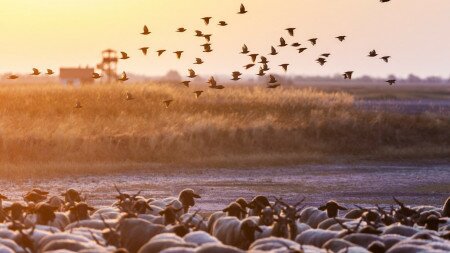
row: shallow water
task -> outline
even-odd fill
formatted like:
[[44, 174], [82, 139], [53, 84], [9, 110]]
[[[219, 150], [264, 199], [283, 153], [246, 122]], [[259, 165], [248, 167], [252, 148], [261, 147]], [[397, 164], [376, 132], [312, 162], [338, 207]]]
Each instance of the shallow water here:
[[99, 176], [82, 176], [78, 177], [15, 182], [0, 180], [2, 187], [2, 193], [16, 200], [20, 199], [25, 189], [36, 187], [50, 190], [53, 194], [57, 194], [70, 187], [81, 190], [88, 195], [88, 202], [94, 205], [111, 205], [116, 193], [112, 184], [117, 184], [123, 192], [133, 193], [142, 190], [141, 195], [158, 198], [176, 194], [184, 188], [191, 187], [201, 194], [202, 198], [198, 200], [198, 205], [202, 211], [213, 211], [221, 209], [230, 202], [241, 196], [249, 200], [256, 195], [262, 195], [282, 197], [289, 202], [294, 203], [305, 196], [305, 204], [319, 205], [330, 199], [335, 199], [348, 205], [355, 204], [367, 205], [376, 203], [385, 204], [393, 203], [392, 196], [396, 196], [407, 204], [421, 204], [441, 206], [450, 194], [450, 164], [442, 165], [327, 165], [309, 165], [286, 168], [221, 169], [197, 169], [192, 171], [172, 170], [165, 172], [151, 172], [151, 171]]

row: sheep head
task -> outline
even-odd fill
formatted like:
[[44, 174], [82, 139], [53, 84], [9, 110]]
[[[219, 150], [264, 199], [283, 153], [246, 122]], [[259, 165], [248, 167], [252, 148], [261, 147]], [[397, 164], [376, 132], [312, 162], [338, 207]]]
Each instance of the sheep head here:
[[80, 202], [73, 206], [69, 209], [70, 214], [77, 218], [75, 219], [78, 220], [85, 220], [90, 218], [89, 212], [94, 210], [96, 209], [83, 202]]
[[43, 225], [47, 225], [49, 223], [48, 222], [52, 221], [56, 218], [55, 214], [55, 210], [56, 212], [57, 208], [51, 206], [47, 203], [38, 203], [35, 208], [35, 212], [37, 215], [37, 224]]
[[65, 192], [60, 195], [63, 196], [64, 196], [66, 204], [67, 203], [74, 203], [81, 202], [82, 200], [82, 199], [79, 192], [76, 190], [72, 188], [70, 188]]
[[178, 200], [183, 204], [184, 213], [187, 213], [190, 207], [194, 206], [195, 204], [195, 198], [200, 198], [202, 197], [193, 191], [195, 190], [189, 189], [184, 189], [184, 190], [180, 192]]
[[244, 210], [249, 207], [247, 202], [244, 198], [240, 197], [242, 198], [238, 198], [235, 202], [241, 205], [242, 209], [244, 209]]
[[148, 209], [149, 212], [153, 210], [148, 203], [148, 202], [143, 199], [138, 199], [133, 205], [133, 211], [138, 214], [146, 214]]
[[165, 209], [159, 212], [160, 216], [164, 216], [164, 221], [165, 225], [170, 225], [168, 224], [175, 225], [178, 220], [177, 214], [181, 209], [182, 208], [176, 209], [171, 205], [167, 205]]
[[327, 211], [327, 215], [329, 218], [333, 218], [338, 216], [338, 211], [341, 210], [346, 210], [348, 209], [340, 205], [335, 201], [333, 200], [329, 200], [325, 205], [318, 208], [319, 210], [324, 211], [326, 210]]
[[240, 229], [242, 234], [250, 243], [254, 241], [255, 239], [255, 232], [259, 232], [259, 233], [263, 232], [261, 228], [251, 220], [247, 219], [247, 220], [242, 221]]
[[31, 202], [38, 203], [46, 200], [47, 199], [47, 195], [42, 195], [33, 191], [26, 193], [23, 197], [23, 199], [27, 202]]
[[442, 217], [450, 217], [450, 197], [448, 198], [447, 199], [443, 207]]
[[224, 209], [222, 211], [227, 213], [228, 216], [232, 216], [238, 218], [238, 219], [242, 219], [247, 213], [245, 209], [239, 204], [235, 202], [234, 202], [230, 204]]
[[282, 210], [285, 214], [288, 221], [288, 222], [292, 223], [296, 221], [296, 220], [300, 218], [299, 212], [303, 209], [303, 207], [299, 207], [305, 200], [306, 199], [305, 197], [294, 205], [291, 205], [285, 202], [281, 199], [274, 197], [275, 198], [277, 203], [281, 204], [283, 206]]
[[268, 226], [271, 226], [274, 222], [274, 210], [270, 207], [265, 207], [265, 208], [261, 210], [261, 212], [259, 216], [260, 220], [260, 224]]
[[433, 215], [429, 215], [427, 219], [425, 224], [425, 228], [429, 230], [431, 230], [438, 231], [439, 227], [439, 224], [443, 224], [446, 223], [446, 220], [438, 217], [439, 216]]
[[24, 215], [23, 217], [24, 212], [27, 207], [18, 202], [14, 202], [10, 207], [4, 208], [5, 213], [6, 212], [10, 212], [11, 214], [11, 218], [12, 220], [23, 221]]
[[271, 206], [269, 200], [264, 196], [257, 196], [253, 198], [251, 202], [248, 203], [248, 207], [253, 210], [254, 210], [254, 215], [259, 215], [261, 210], [265, 207], [267, 206]]

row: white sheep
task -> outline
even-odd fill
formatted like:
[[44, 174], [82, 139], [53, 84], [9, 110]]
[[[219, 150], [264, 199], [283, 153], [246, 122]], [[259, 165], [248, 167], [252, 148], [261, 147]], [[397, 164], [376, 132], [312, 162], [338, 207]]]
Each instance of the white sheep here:
[[317, 208], [313, 207], [306, 207], [308, 208], [303, 209], [300, 214], [300, 221], [301, 223], [305, 223], [311, 227], [312, 228], [317, 228], [319, 224], [323, 221], [327, 220], [329, 218], [326, 212], [322, 211]]
[[253, 220], [247, 218], [241, 221], [235, 217], [222, 217], [216, 221], [213, 227], [212, 234], [214, 236], [222, 242], [222, 243], [243, 249], [247, 249], [250, 244], [255, 240], [255, 232], [262, 232], [262, 231]]

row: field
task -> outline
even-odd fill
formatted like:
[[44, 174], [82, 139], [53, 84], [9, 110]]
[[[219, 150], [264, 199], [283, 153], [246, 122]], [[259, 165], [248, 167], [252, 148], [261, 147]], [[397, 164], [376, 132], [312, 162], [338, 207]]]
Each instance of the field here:
[[[291, 86], [272, 90], [256, 86], [228, 86], [223, 90], [214, 90], [203, 87], [187, 88], [177, 84], [125, 84], [86, 86], [79, 88], [49, 84], [45, 85], [1, 85], [0, 90], [0, 175], [5, 178], [26, 178], [30, 176], [43, 177], [62, 174], [98, 173], [169, 168], [215, 168], [293, 166], [300, 164], [323, 163], [355, 163], [363, 161], [392, 162], [447, 162], [450, 155], [450, 118], [448, 113], [425, 112], [418, 114], [408, 114], [391, 111], [367, 110], [357, 105], [361, 99], [375, 96], [373, 90], [363, 95], [348, 89], [341, 92], [331, 88], [312, 89]], [[192, 92], [201, 88], [206, 91], [197, 100]], [[174, 99], [169, 108], [164, 107], [162, 100]], [[125, 100], [126, 92], [130, 92], [135, 99]], [[81, 102], [82, 108], [74, 108], [76, 101]], [[403, 89], [402, 94], [409, 93]]]

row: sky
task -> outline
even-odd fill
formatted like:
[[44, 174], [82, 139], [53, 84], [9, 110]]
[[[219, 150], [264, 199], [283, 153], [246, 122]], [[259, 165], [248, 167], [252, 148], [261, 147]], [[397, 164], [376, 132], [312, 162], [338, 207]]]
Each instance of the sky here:
[[[119, 70], [137, 74], [152, 75], [161, 75], [172, 69], [177, 70], [184, 76], [189, 68], [193, 68], [201, 75], [226, 74], [238, 70], [248, 75], [258, 73], [256, 68], [246, 71], [241, 67], [251, 62], [250, 58], [239, 53], [244, 42], [251, 52], [267, 55], [272, 45], [279, 45], [279, 37], [284, 37], [288, 43], [298, 42], [309, 49], [300, 55], [293, 47], [277, 48], [281, 53], [274, 57], [269, 57], [271, 72], [281, 73], [280, 63], [291, 63], [288, 74], [312, 75], [332, 75], [354, 69], [355, 74], [382, 77], [392, 74], [403, 78], [411, 73], [423, 77], [432, 76], [450, 77], [450, 0], [392, 0], [388, 3], [381, 3], [376, 0], [169, 0], [0, 0], [0, 72], [29, 73], [33, 67], [58, 69], [62, 66], [95, 66], [100, 60], [102, 50], [108, 48], [127, 52], [131, 58], [119, 63]], [[200, 45], [206, 42], [202, 38], [194, 37], [194, 29], [212, 34], [212, 53], [203, 53]], [[367, 57], [368, 52], [375, 48], [380, 55], [391, 55], [393, 60], [388, 64]], [[332, 54], [327, 64], [322, 67], [314, 61], [322, 52]], [[244, 15], [237, 15], [241, 2], [246, 6], [248, 13]], [[148, 26], [152, 33], [148, 36], [139, 35], [144, 25]], [[150, 47], [150, 54], [145, 56], [137, 49], [144, 46]], [[290, 37], [284, 28], [296, 27], [295, 37]], [[177, 60], [172, 51], [185, 50], [181, 60]], [[197, 56], [206, 61], [202, 66], [192, 65]], [[213, 17], [209, 26], [205, 26], [202, 19], [205, 15]], [[312, 47], [307, 40], [315, 37], [319, 38], [317, 46]], [[154, 52], [159, 49], [167, 49], [166, 53], [158, 58]], [[347, 35], [347, 40], [341, 43], [334, 36]], [[184, 34], [174, 32], [179, 26], [188, 29]], [[230, 24], [225, 27], [216, 26], [221, 19]]]

